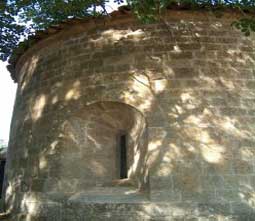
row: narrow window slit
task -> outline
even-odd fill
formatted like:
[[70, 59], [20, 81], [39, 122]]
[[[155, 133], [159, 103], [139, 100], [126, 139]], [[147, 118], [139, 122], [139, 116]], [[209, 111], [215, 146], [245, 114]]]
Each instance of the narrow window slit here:
[[120, 174], [120, 179], [124, 179], [127, 178], [127, 144], [126, 146], [127, 142], [127, 138], [126, 135], [122, 135], [120, 136], [119, 145], [119, 155], [120, 159], [119, 157], [120, 166], [119, 164]]

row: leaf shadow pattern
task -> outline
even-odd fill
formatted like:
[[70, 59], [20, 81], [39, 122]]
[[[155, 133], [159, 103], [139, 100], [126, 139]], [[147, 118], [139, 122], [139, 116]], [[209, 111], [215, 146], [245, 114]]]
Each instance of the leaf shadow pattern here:
[[[72, 220], [126, 220], [126, 214], [130, 214], [130, 220], [143, 219], [169, 220], [173, 218], [190, 219], [209, 218], [214, 219], [251, 220], [254, 213], [254, 138], [253, 114], [254, 102], [254, 75], [251, 67], [254, 63], [253, 54], [243, 48], [254, 44], [252, 40], [243, 39], [239, 33], [227, 27], [229, 22], [200, 20], [196, 21], [186, 19], [180, 22], [174, 21], [168, 23], [169, 33], [164, 24], [139, 25], [124, 29], [122, 25], [98, 30], [59, 41], [54, 45], [33, 50], [34, 55], [27, 58], [22, 66], [11, 128], [6, 175], [6, 205], [12, 211], [13, 217], [23, 216], [25, 220], [42, 217], [48, 220]], [[147, 124], [142, 143], [146, 150], [139, 153], [142, 157], [142, 165], [139, 172], [146, 181], [148, 198], [138, 194], [132, 195], [129, 188], [123, 187], [118, 195], [118, 188], [110, 188], [92, 183], [94, 174], [99, 174], [105, 182], [106, 176], [111, 177], [110, 170], [105, 167], [103, 162], [111, 160], [111, 152], [103, 152], [113, 140], [112, 129], [130, 123], [133, 119], [126, 117], [121, 124], [113, 119], [122, 116], [126, 116], [123, 109], [107, 115], [104, 110], [93, 107], [96, 102], [110, 102], [128, 105], [144, 115]], [[98, 187], [85, 199], [91, 201], [70, 201], [71, 197], [89, 184]], [[85, 142], [90, 142], [90, 153], [96, 152], [95, 157], [85, 158], [80, 151]], [[83, 111], [91, 107], [92, 116]], [[86, 130], [92, 129], [94, 136], [89, 136]], [[136, 126], [141, 131], [146, 127]], [[106, 198], [114, 194], [118, 197]], [[104, 188], [109, 192], [108, 196]]]

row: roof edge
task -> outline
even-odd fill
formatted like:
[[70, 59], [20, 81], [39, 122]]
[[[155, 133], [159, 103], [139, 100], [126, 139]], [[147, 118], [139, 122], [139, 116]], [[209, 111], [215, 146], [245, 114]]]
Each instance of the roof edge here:
[[[128, 16], [133, 15], [131, 8], [127, 6], [120, 6], [117, 11], [114, 11], [108, 15], [100, 17], [96, 17], [74, 18], [65, 20], [61, 22], [57, 25], [52, 25], [48, 27], [48, 28], [44, 30], [36, 31], [34, 35], [30, 36], [24, 41], [18, 44], [18, 46], [14, 49], [12, 54], [8, 61], [7, 69], [10, 73], [12, 79], [17, 83], [18, 79], [16, 67], [20, 59], [26, 51], [38, 43], [48, 38], [57, 34], [63, 30], [76, 24], [85, 24], [90, 22], [94, 22], [96, 24], [101, 22], [110, 21], [110, 22], [117, 19], [125, 18]], [[216, 11], [220, 11], [224, 13], [231, 12], [231, 17], [237, 19], [244, 15], [237, 9], [226, 7], [228, 8], [205, 8], [204, 6], [193, 8], [189, 7], [191, 6], [186, 4], [179, 5], [173, 4], [166, 8], [169, 11], [190, 11], [203, 12], [207, 12], [211, 10]]]

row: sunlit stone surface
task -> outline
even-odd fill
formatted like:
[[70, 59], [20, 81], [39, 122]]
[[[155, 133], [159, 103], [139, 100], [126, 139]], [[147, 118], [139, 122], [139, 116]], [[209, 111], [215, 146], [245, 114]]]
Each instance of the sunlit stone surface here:
[[[73, 26], [39, 42], [24, 54], [16, 67], [18, 79], [18, 88], [12, 123], [5, 183], [5, 195], [6, 209], [11, 212], [11, 220], [34, 221], [136, 220], [254, 220], [255, 198], [255, 111], [255, 80], [254, 67], [255, 63], [254, 36], [247, 38], [231, 27], [235, 14], [224, 13], [220, 19], [206, 13], [187, 11], [169, 11], [164, 23], [145, 25], [140, 24], [129, 15], [125, 15], [105, 21], [79, 24]], [[127, 179], [119, 178], [118, 137], [124, 133], [127, 137]]]

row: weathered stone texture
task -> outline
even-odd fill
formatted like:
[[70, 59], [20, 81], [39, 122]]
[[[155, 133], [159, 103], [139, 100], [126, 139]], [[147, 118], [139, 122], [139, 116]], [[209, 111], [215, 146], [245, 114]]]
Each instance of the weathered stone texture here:
[[[17, 66], [18, 88], [12, 123], [6, 175], [6, 203], [12, 210], [13, 220], [47, 220], [51, 221], [94, 220], [254, 220], [255, 190], [255, 125], [255, 77], [254, 70], [255, 56], [253, 36], [247, 38], [231, 27], [232, 18], [228, 14], [219, 19], [211, 15], [195, 12], [171, 12], [163, 24], [142, 25], [129, 18], [104, 24], [95, 24], [93, 29], [75, 26], [40, 42], [23, 55]], [[122, 186], [113, 182], [116, 178], [115, 153], [117, 130], [127, 131], [130, 137], [129, 170], [129, 181]]]

